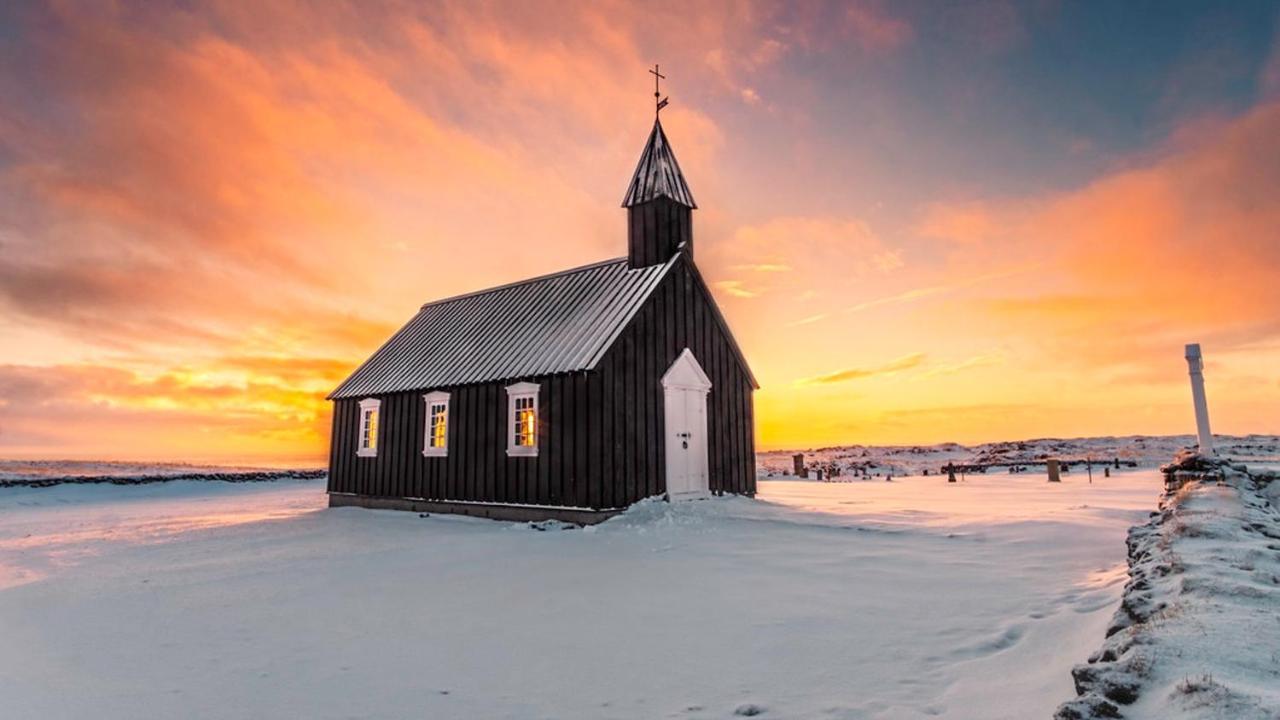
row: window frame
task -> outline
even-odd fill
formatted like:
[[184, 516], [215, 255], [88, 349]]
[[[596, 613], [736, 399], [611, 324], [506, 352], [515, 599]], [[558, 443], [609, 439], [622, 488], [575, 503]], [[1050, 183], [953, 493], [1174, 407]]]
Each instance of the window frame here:
[[[450, 415], [450, 393], [439, 391], [423, 394], [426, 411], [425, 415], [422, 453], [423, 457], [444, 457], [448, 456], [449, 434], [453, 424]], [[432, 424], [433, 416], [433, 409], [434, 405], [443, 405], [443, 410], [445, 430], [443, 439], [444, 444], [440, 446], [433, 446], [432, 441], [434, 437]]]
[[[541, 431], [542, 421], [539, 401], [540, 385], [535, 383], [521, 382], [505, 387], [508, 397], [508, 409], [506, 427], [507, 446], [506, 454], [511, 457], [537, 457], [539, 453], [539, 435]], [[533, 445], [517, 445], [516, 440], [516, 433], [515, 429], [517, 400], [528, 398], [532, 400], [532, 410], [534, 414], [534, 431], [532, 437]]]
[[[367, 398], [360, 401], [360, 410], [357, 441], [357, 457], [377, 457], [377, 447], [381, 437], [381, 414], [380, 410], [381, 400], [374, 398]], [[370, 419], [370, 411], [372, 411], [373, 425], [373, 440], [371, 448], [365, 445]]]

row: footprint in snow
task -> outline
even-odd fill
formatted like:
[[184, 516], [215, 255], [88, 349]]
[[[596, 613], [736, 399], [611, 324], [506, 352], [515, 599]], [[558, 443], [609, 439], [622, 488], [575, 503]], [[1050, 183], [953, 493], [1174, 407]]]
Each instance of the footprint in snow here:
[[1021, 624], [1011, 626], [992, 639], [960, 648], [952, 652], [948, 656], [951, 660], [960, 659], [968, 659], [993, 655], [1009, 648], [1017, 644], [1023, 636], [1025, 629]]

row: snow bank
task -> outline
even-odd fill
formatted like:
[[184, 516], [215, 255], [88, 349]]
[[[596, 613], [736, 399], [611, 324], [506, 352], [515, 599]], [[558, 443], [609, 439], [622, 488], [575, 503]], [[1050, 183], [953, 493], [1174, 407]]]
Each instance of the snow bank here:
[[1280, 485], [1272, 472], [1248, 473], [1244, 467], [1187, 453], [1164, 469], [1170, 490], [1148, 522], [1131, 529], [1128, 540], [1129, 576], [1121, 605], [1107, 631], [1103, 648], [1073, 670], [1078, 698], [1061, 705], [1055, 717], [1064, 720], [1088, 718], [1188, 718], [1273, 719], [1280, 716], [1280, 518], [1275, 503]]

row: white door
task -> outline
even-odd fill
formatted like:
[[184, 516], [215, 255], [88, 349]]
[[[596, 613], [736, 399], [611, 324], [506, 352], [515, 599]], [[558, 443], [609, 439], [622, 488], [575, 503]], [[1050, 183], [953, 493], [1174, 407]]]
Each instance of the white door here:
[[671, 366], [663, 378], [665, 406], [665, 426], [666, 484], [668, 496], [672, 499], [700, 498], [709, 494], [706, 405], [711, 383], [689, 349], [685, 349]]

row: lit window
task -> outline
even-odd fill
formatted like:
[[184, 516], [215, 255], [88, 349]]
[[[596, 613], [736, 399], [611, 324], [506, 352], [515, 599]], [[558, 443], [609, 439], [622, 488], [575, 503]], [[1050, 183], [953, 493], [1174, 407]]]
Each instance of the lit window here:
[[379, 431], [379, 419], [380, 401], [376, 399], [365, 399], [360, 402], [360, 431], [357, 455], [364, 457], [376, 457]]
[[448, 423], [449, 394], [444, 392], [434, 392], [423, 396], [427, 410], [423, 451], [423, 456], [446, 456], [448, 443]]
[[532, 383], [518, 383], [506, 388], [509, 400], [508, 446], [507, 454], [513, 456], [536, 456], [538, 452], [538, 399], [539, 385]]
[[514, 441], [515, 445], [523, 447], [534, 446], [536, 433], [536, 414], [533, 404], [533, 397], [522, 397], [515, 400], [515, 432]]

